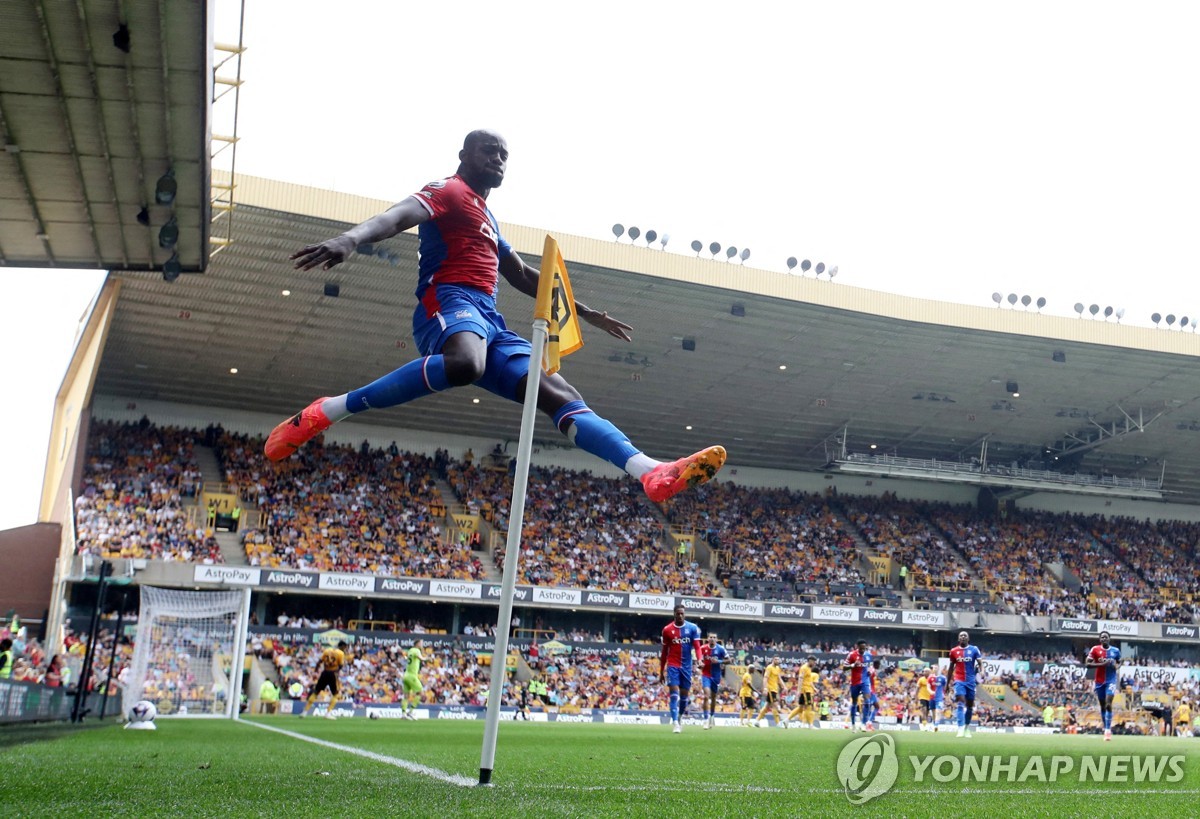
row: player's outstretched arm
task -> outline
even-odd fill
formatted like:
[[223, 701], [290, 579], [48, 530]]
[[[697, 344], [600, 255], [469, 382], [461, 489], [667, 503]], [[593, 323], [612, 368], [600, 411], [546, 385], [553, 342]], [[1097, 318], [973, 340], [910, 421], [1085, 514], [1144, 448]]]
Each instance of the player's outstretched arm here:
[[[539, 272], [526, 263], [516, 252], [512, 252], [500, 261], [500, 272], [513, 287], [532, 298], [536, 298]], [[576, 299], [575, 308], [580, 318], [612, 336], [625, 341], [631, 341], [631, 326], [612, 317], [606, 312], [594, 310]]]
[[383, 213], [371, 218], [338, 236], [318, 244], [306, 246], [290, 256], [295, 268], [307, 271], [319, 266], [325, 271], [346, 260], [360, 244], [381, 241], [429, 220], [430, 213], [411, 197], [398, 203]]

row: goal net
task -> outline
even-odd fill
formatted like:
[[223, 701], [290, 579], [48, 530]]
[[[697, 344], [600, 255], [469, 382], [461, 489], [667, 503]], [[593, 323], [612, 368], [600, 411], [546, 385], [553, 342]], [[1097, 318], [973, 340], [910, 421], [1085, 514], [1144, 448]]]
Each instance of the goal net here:
[[154, 703], [160, 716], [202, 716], [237, 717], [249, 612], [250, 589], [221, 591], [196, 591], [142, 586], [139, 615], [133, 658], [125, 683], [123, 710], [127, 714], [136, 702], [144, 699]]

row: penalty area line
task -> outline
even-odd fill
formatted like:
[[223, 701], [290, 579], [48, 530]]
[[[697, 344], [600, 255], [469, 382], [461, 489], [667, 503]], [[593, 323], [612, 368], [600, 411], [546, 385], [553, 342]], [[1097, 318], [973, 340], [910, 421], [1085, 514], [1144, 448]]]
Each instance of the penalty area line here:
[[312, 737], [281, 728], [244, 720], [238, 720], [240, 723], [281, 734], [289, 737], [397, 767], [407, 771], [436, 779], [443, 782], [461, 787], [473, 787], [478, 784], [476, 780], [461, 775], [453, 774], [422, 764], [362, 749]]

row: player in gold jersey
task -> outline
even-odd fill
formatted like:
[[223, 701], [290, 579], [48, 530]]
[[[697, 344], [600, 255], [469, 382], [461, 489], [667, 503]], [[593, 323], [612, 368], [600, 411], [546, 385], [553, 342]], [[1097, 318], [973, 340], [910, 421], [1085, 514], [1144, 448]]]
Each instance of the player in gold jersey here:
[[816, 681], [820, 678], [817, 669], [818, 661], [815, 656], [809, 655], [798, 671], [799, 688], [797, 704], [786, 716], [783, 723], [785, 727], [790, 727], [790, 721], [795, 717], [799, 717], [801, 721], [799, 725], [803, 727], [814, 728], [815, 713], [814, 709]]
[[755, 699], [757, 692], [753, 685], [752, 672], [757, 669], [752, 665], [748, 665], [744, 670], [741, 676], [741, 686], [739, 692], [739, 698], [741, 702], [741, 708], [739, 716], [739, 725], [750, 725], [755, 713], [756, 704]]
[[326, 648], [322, 653], [318, 662], [320, 673], [318, 679], [307, 700], [305, 707], [299, 716], [303, 717], [307, 715], [321, 693], [325, 690], [329, 690], [331, 697], [326, 714], [326, 719], [336, 719], [334, 709], [339, 699], [338, 673], [346, 663], [345, 651], [349, 647], [345, 641], [340, 641], [335, 648]]
[[783, 727], [779, 707], [781, 696], [782, 671], [778, 657], [774, 657], [763, 671], [763, 686], [765, 697], [763, 704], [754, 722], [755, 727], [762, 727], [763, 718], [769, 710], [774, 714], [777, 727]]
[[919, 710], [920, 730], [925, 731], [932, 731], [932, 691], [928, 677], [922, 673], [917, 675], [917, 698]]

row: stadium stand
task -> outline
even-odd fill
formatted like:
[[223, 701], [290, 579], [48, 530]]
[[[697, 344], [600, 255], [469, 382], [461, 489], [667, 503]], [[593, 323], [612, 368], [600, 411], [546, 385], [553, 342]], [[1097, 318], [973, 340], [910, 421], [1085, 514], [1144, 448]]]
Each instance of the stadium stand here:
[[243, 531], [242, 539], [250, 565], [328, 571], [365, 572], [380, 575], [464, 579], [481, 579], [486, 572], [469, 545], [445, 536], [445, 507], [436, 485], [438, 467], [434, 459], [412, 453], [362, 447], [310, 445], [284, 461], [273, 463], [264, 459], [260, 440], [224, 433], [215, 446], [226, 478], [242, 500], [258, 506], [260, 524]]
[[[754, 489], [723, 482], [699, 487], [696, 491], [674, 499], [667, 512], [671, 524], [691, 528], [703, 535], [719, 554], [718, 577], [739, 597], [751, 599], [801, 600], [811, 602], [840, 602], [869, 604], [868, 592], [855, 543], [844, 522], [820, 495], [781, 489]], [[899, 599], [898, 595], [885, 589], [874, 589], [875, 593]]]
[[218, 545], [210, 533], [190, 522], [184, 504], [200, 491], [200, 471], [193, 456], [194, 434], [184, 430], [157, 427], [144, 419], [140, 424], [120, 424], [101, 421], [93, 422], [88, 440], [87, 461], [75, 502], [77, 553], [105, 558], [145, 558], [207, 563], [223, 563]]
[[[711, 596], [720, 593], [713, 578], [691, 558], [681, 561], [665, 542], [668, 538], [663, 524], [637, 482], [595, 476], [587, 472], [553, 468], [541, 468], [531, 473], [525, 510], [522, 553], [518, 582], [530, 584]], [[447, 477], [459, 500], [470, 509], [478, 509], [497, 531], [507, 531], [511, 479], [505, 471], [483, 469], [473, 464], [450, 465]], [[496, 567], [502, 567], [505, 549], [495, 549]]]
[[[676, 499], [664, 511], [647, 502], [635, 482], [544, 466], [531, 475], [521, 583], [715, 596], [726, 586], [734, 596], [748, 599], [891, 606], [912, 605], [954, 610], [1007, 611], [1019, 614], [1190, 623], [1200, 616], [1199, 524], [1024, 511], [989, 517], [971, 507], [899, 500], [894, 497], [828, 496], [715, 482]], [[212, 532], [199, 525], [192, 501], [203, 487], [195, 446], [212, 444], [227, 483], [256, 515], [241, 534], [249, 564], [262, 566], [480, 580], [489, 573], [468, 541], [448, 535], [445, 503], [438, 484], [442, 479], [468, 512], [478, 513], [495, 533], [506, 530], [512, 483], [507, 469], [480, 459], [458, 463], [442, 450], [432, 457], [397, 450], [313, 445], [277, 465], [264, 460], [259, 440], [212, 427], [202, 432], [154, 425], [144, 418], [138, 423], [93, 422], [75, 509], [78, 552], [84, 555], [220, 563], [223, 559]], [[666, 525], [695, 531], [715, 552], [714, 576], [691, 555], [682, 561], [673, 550]], [[904, 567], [906, 582], [895, 587], [870, 569], [872, 555]], [[502, 566], [503, 548], [494, 552], [495, 566]]]

